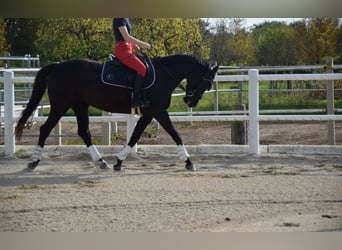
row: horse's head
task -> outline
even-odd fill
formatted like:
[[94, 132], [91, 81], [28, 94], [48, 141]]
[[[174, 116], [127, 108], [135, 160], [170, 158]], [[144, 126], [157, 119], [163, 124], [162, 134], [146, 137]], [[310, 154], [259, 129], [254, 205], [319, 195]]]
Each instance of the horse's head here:
[[206, 90], [210, 90], [217, 71], [218, 70], [218, 66], [217, 65], [213, 65], [207, 68], [209, 69], [203, 74], [194, 74], [188, 77], [187, 80], [186, 91], [186, 95], [184, 98], [184, 102], [190, 107], [195, 107], [201, 98], [203, 94]]

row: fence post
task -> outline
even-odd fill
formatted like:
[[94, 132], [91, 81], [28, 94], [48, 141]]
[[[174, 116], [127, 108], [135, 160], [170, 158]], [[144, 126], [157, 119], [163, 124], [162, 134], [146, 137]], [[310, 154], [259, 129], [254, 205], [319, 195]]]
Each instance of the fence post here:
[[248, 103], [249, 107], [249, 128], [248, 135], [249, 153], [254, 154], [259, 154], [259, 123], [258, 119], [259, 113], [259, 101], [258, 70], [256, 69], [250, 69], [248, 72], [249, 83], [248, 88], [248, 93], [249, 99]]
[[[327, 83], [327, 115], [331, 115], [335, 114], [334, 109], [334, 80], [328, 80]], [[328, 141], [329, 145], [334, 145], [336, 144], [335, 139], [335, 121], [329, 119], [328, 124]], [[326, 61], [326, 73], [333, 73], [333, 58], [329, 57]]]
[[[246, 123], [246, 121], [233, 121], [231, 125], [231, 143], [234, 144], [246, 145], [247, 143]], [[232, 110], [235, 111], [240, 111], [244, 114], [246, 113], [244, 113], [246, 110], [246, 106], [243, 104], [237, 104], [232, 106]]]
[[[233, 121], [231, 125], [231, 140], [232, 144], [238, 144], [243, 145], [247, 144], [246, 121]], [[243, 83], [239, 82], [238, 102], [237, 104], [232, 106], [232, 110], [235, 111], [246, 111], [246, 107], [243, 103]], [[244, 112], [241, 113], [245, 114]]]
[[219, 109], [219, 98], [218, 93], [219, 95], [218, 90], [219, 90], [218, 81], [215, 81], [214, 84], [214, 91], [215, 89], [214, 96], [214, 111], [218, 111]]
[[62, 132], [61, 123], [60, 121], [55, 125], [54, 130], [54, 132], [56, 136], [55, 140], [55, 144], [61, 146], [62, 144]]
[[4, 152], [6, 156], [13, 156], [15, 152], [15, 146], [14, 125], [14, 120], [13, 122], [14, 114], [14, 84], [13, 82], [14, 72], [6, 70], [4, 73], [4, 96], [5, 108], [4, 112], [5, 122], [5, 129], [4, 133], [5, 139], [5, 150]]

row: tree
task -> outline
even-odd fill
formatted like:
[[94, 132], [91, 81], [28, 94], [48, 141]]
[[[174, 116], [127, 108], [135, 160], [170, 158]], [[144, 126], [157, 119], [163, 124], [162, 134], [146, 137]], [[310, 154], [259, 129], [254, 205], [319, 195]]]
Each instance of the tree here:
[[233, 65], [254, 65], [256, 62], [253, 43], [252, 37], [250, 33], [244, 28], [235, 31], [234, 35], [233, 36], [227, 43], [230, 53], [230, 64]]
[[34, 42], [37, 38], [37, 31], [38, 27], [42, 20], [35, 18], [31, 19], [27, 18], [5, 18], [6, 26], [6, 38], [7, 42], [10, 46], [9, 51], [11, 55], [15, 55], [22, 56], [28, 54], [36, 54], [34, 46]]
[[342, 23], [340, 22], [336, 36], [336, 58], [335, 63], [338, 64], [342, 64]]
[[235, 18], [230, 20], [229, 24], [232, 36], [227, 42], [227, 46], [229, 53], [229, 64], [234, 65], [251, 65], [255, 64], [256, 59], [255, 59], [253, 43], [252, 37], [250, 33], [243, 25], [244, 20], [240, 18]]
[[228, 19], [219, 19], [216, 24], [216, 28], [214, 33], [212, 36], [211, 57], [217, 61], [221, 65], [244, 65], [253, 64], [255, 60], [253, 45], [250, 33], [243, 25], [244, 19], [240, 18], [230, 18]]
[[294, 50], [294, 33], [293, 29], [284, 23], [278, 22], [265, 22], [261, 24], [254, 27], [253, 32], [256, 49], [255, 52], [256, 57], [259, 63], [263, 65], [292, 65], [296, 62]]
[[[41, 56], [43, 61], [60, 61], [77, 57], [83, 57], [98, 60], [107, 58], [108, 54], [113, 52], [114, 41], [112, 27], [112, 19], [103, 18], [99, 19], [83, 18], [50, 18], [44, 20], [40, 25], [37, 34], [37, 38], [35, 42], [35, 47]], [[209, 58], [209, 46], [205, 41], [201, 33], [203, 30], [199, 19], [165, 18], [151, 18], [147, 19], [137, 18], [132, 18], [132, 34], [142, 40], [148, 41], [152, 44], [151, 55], [160, 56], [177, 53], [186, 53], [195, 54], [205, 59]]]
[[4, 55], [7, 51], [8, 53], [8, 47], [5, 35], [6, 24], [4, 19], [0, 18], [0, 55]]
[[325, 58], [329, 56], [330, 57], [336, 57], [338, 53], [337, 50], [339, 45], [336, 43], [338, 36], [339, 21], [338, 18], [314, 18], [308, 20], [307, 26], [309, 35], [310, 43], [309, 51], [310, 55], [310, 63], [315, 64], [320, 64], [325, 63]]
[[161, 56], [178, 53], [185, 53], [198, 55], [202, 58], [207, 59], [209, 58], [209, 50], [210, 50], [208, 42], [204, 39], [203, 32], [203, 24], [199, 18], [134, 18], [131, 20], [133, 28], [133, 35], [138, 38], [152, 43], [151, 54]]
[[294, 46], [295, 60], [294, 64], [299, 65], [309, 64], [311, 55], [309, 51], [309, 50], [311, 43], [305, 19], [302, 19], [302, 20], [295, 22], [289, 25], [291, 26], [294, 31], [294, 42], [293, 40]]
[[40, 55], [43, 62], [68, 60], [74, 58], [86, 58], [96, 60], [108, 58], [108, 54], [113, 52], [113, 38], [111, 26], [111, 19], [101, 18], [102, 19], [92, 18], [49, 18], [43, 20], [38, 29], [37, 34], [37, 38], [35, 42], [35, 49]]
[[231, 53], [230, 49], [228, 48], [227, 47], [227, 42], [231, 39], [233, 35], [229, 32], [227, 22], [228, 24], [228, 19], [220, 19], [216, 24], [215, 34], [214, 35], [212, 39], [211, 54], [211, 58], [216, 61], [217, 61], [219, 65], [229, 65], [230, 63], [229, 57]]

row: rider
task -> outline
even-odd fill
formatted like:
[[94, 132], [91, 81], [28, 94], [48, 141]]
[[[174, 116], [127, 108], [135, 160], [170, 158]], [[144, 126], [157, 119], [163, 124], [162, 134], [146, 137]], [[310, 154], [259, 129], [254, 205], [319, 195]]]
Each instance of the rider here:
[[115, 40], [115, 46], [114, 53], [117, 59], [123, 63], [123, 64], [137, 72], [136, 76], [133, 90], [132, 107], [140, 107], [147, 106], [148, 102], [146, 100], [142, 100], [140, 96], [141, 89], [147, 72], [145, 64], [133, 53], [139, 51], [140, 47], [147, 49], [151, 49], [151, 45], [132, 36], [131, 31], [132, 27], [128, 18], [113, 18], [113, 28]]

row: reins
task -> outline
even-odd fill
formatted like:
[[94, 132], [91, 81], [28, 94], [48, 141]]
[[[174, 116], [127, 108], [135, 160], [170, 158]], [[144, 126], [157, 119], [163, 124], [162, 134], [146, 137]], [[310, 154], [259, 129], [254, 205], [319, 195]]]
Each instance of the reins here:
[[[159, 57], [154, 55], [155, 54], [150, 51], [149, 52], [153, 57], [155, 62], [159, 63], [159, 64], [166, 73], [176, 82], [179, 80], [177, 79], [176, 78], [167, 68], [161, 61]], [[186, 92], [186, 88], [181, 84], [181, 82], [176, 86], [179, 88], [185, 92]], [[140, 51], [138, 52], [142, 54], [143, 55], [148, 56], [147, 53]], [[209, 81], [211, 84], [212, 82], [212, 81], [203, 77], [203, 79]]]
[[[174, 76], [160, 60], [160, 58], [159, 57], [155, 55], [150, 51], [149, 53], [153, 56], [154, 60], [155, 61], [159, 63], [159, 66], [160, 64], [162, 68], [170, 77], [171, 75], [171, 78], [177, 82], [178, 80]], [[178, 86], [179, 88], [185, 92], [186, 92], [186, 90], [184, 86], [179, 83]], [[147, 53], [139, 51], [139, 53], [143, 54], [144, 55], [148, 56]]]

